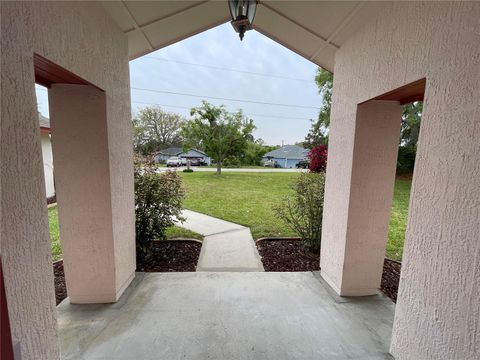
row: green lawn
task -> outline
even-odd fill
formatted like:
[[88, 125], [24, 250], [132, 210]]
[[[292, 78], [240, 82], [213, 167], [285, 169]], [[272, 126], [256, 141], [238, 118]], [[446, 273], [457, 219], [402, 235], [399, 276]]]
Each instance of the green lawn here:
[[197, 172], [195, 173], [181, 173], [187, 192], [187, 196], [183, 206], [192, 210], [250, 227], [254, 238], [270, 236], [296, 236], [296, 234], [281, 221], [275, 217], [272, 208], [277, 203], [290, 191], [289, 185], [298, 174], [294, 173], [239, 173], [225, 172], [219, 176], [209, 172]]
[[411, 185], [411, 179], [397, 179], [395, 183], [394, 196], [389, 226], [389, 231], [386, 252], [386, 256], [395, 260], [401, 260], [402, 258], [405, 235], [408, 213]]
[[[273, 214], [272, 207], [280, 202], [283, 197], [291, 192], [290, 185], [298, 173], [223, 173], [220, 177], [210, 172], [196, 172], [194, 173], [179, 173], [182, 178], [187, 192], [187, 196], [184, 203], [185, 208], [220, 218], [250, 227], [254, 238], [273, 236], [295, 236], [297, 235]], [[411, 180], [407, 179], [396, 179], [394, 197], [390, 222], [386, 256], [393, 259], [401, 260], [407, 219]], [[52, 244], [52, 255], [55, 260], [61, 257], [61, 251], [56, 207], [48, 209]], [[167, 238], [188, 238], [203, 239], [199, 234], [175, 226], [167, 230]]]
[[[48, 209], [49, 223], [50, 230], [51, 244], [52, 257], [54, 261], [62, 258], [62, 251], [59, 236], [58, 214], [56, 205]], [[168, 239], [181, 238], [191, 238], [199, 240], [203, 240], [203, 236], [197, 233], [175, 226], [173, 226], [167, 229], [166, 234]]]
[[203, 240], [203, 236], [199, 234], [189, 230], [177, 226], [173, 226], [169, 228], [168, 228], [166, 232], [167, 239], [184, 238]]
[[[220, 176], [209, 173], [198, 173], [181, 173], [187, 192], [187, 197], [184, 204], [186, 208], [250, 227], [254, 238], [273, 236], [295, 236], [297, 235], [273, 214], [272, 207], [280, 202], [282, 197], [291, 191], [289, 186], [298, 173], [224, 173]], [[411, 180], [405, 179], [398, 179], [395, 184], [395, 189], [386, 255], [390, 258], [400, 260], [402, 256], [408, 210]]]
[[57, 207], [55, 206], [48, 209], [49, 224], [51, 243], [51, 248], [53, 260], [56, 261], [62, 257], [62, 252], [59, 237], [59, 231], [58, 218]]

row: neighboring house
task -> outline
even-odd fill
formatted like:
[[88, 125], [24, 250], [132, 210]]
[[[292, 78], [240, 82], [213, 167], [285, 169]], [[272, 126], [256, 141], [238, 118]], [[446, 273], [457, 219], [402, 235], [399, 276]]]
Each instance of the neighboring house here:
[[53, 159], [51, 142], [50, 133], [50, 124], [49, 119], [38, 113], [39, 119], [40, 133], [42, 152], [44, 172], [45, 183], [46, 193], [46, 197], [49, 198], [55, 196], [54, 172], [53, 163]]
[[211, 159], [208, 155], [201, 151], [196, 149], [191, 149], [188, 151], [183, 151], [183, 148], [171, 147], [173, 148], [168, 148], [157, 152], [154, 156], [155, 162], [166, 162], [170, 157], [175, 156], [184, 159], [198, 159], [203, 163], [207, 165], [211, 165]]
[[157, 152], [156, 152], [154, 156], [155, 162], [159, 163], [162, 162], [166, 162], [169, 158], [173, 156], [177, 156], [183, 152], [183, 149], [178, 147], [172, 147], [170, 148], [164, 149]]
[[309, 150], [296, 145], [285, 145], [278, 149], [269, 152], [264, 155], [261, 160], [265, 161], [271, 159], [277, 162], [278, 165], [282, 168], [295, 168], [298, 162], [306, 158]]

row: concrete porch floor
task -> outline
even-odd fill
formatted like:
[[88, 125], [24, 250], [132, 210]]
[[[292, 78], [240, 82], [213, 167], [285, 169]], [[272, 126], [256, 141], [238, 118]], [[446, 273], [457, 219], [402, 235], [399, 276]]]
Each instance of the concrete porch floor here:
[[232, 273], [224, 272], [218, 273], [138, 273], [134, 281], [118, 303], [107, 305], [72, 305], [66, 300], [58, 306], [58, 324], [63, 359], [142, 359], [273, 359], [392, 359], [388, 352], [395, 308], [393, 303], [382, 295], [360, 298], [341, 298], [335, 295], [316, 273], [307, 272], [287, 273], [264, 273], [260, 272]]

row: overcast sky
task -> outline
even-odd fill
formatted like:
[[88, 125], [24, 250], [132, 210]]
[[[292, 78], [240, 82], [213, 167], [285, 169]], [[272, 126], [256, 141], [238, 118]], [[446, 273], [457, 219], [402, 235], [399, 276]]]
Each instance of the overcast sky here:
[[[254, 133], [255, 137], [264, 139], [267, 144], [291, 144], [303, 140], [310, 127], [310, 119], [316, 119], [321, 101], [314, 79], [317, 66], [259, 33], [255, 31], [247, 32], [242, 43], [229, 23], [227, 23], [130, 62], [130, 66], [132, 109], [134, 113], [148, 104], [160, 104], [166, 110], [189, 117], [190, 108], [199, 105], [204, 96], [217, 98], [246, 100], [263, 103], [257, 103], [205, 98], [205, 100], [217, 105], [224, 104], [230, 112], [241, 108], [247, 116], [252, 119], [257, 127]], [[37, 90], [39, 109], [43, 114], [48, 116], [48, 109], [46, 91]], [[154, 92], [139, 90], [139, 88], [156, 90], [165, 92]], [[200, 97], [179, 95], [171, 93], [179, 93], [195, 95]], [[283, 106], [278, 104], [294, 105], [296, 106]], [[223, 70], [231, 69], [239, 71]]]

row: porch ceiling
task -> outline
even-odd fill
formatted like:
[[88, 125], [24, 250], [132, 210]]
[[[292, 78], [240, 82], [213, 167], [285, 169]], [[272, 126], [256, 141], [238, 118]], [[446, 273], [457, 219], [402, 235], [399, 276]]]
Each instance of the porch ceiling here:
[[[343, 44], [378, 8], [378, 3], [365, 1], [267, 1], [263, 0], [259, 2], [253, 26], [256, 30], [329, 71], [333, 71], [335, 53]], [[128, 38], [130, 60], [154, 51], [226, 22], [230, 19], [227, 1], [224, 1], [161, 1], [157, 2], [143, 1], [104, 1], [103, 5]]]

